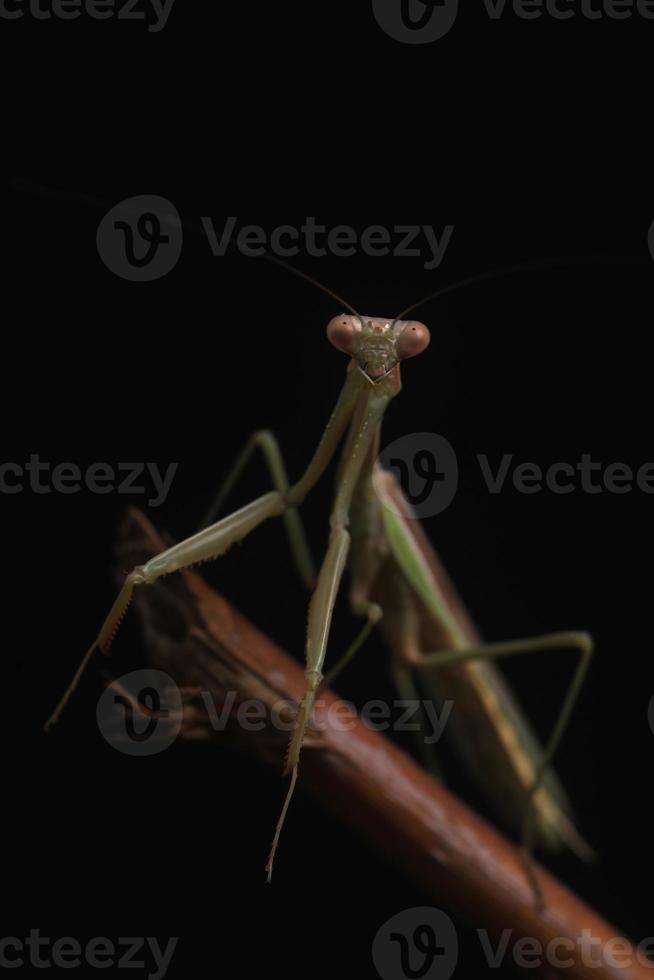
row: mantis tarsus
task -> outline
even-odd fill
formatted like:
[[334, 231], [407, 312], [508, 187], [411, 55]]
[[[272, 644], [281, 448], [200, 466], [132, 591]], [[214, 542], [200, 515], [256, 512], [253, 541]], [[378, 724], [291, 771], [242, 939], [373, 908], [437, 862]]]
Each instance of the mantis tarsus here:
[[[269, 880], [279, 836], [295, 784], [304, 737], [323, 672], [335, 602], [346, 566], [350, 569], [349, 601], [353, 612], [365, 621], [360, 632], [329, 674], [329, 681], [352, 658], [376, 624], [380, 624], [392, 654], [394, 679], [402, 696], [416, 697], [415, 675], [432, 675], [441, 690], [454, 700], [467, 759], [509, 823], [521, 812], [522, 843], [528, 856], [536, 843], [554, 850], [566, 845], [584, 858], [591, 852], [576, 832], [550, 763], [566, 727], [592, 655], [592, 641], [585, 632], [561, 632], [538, 637], [471, 646], [459, 626], [448, 599], [448, 585], [431, 548], [392, 474], [377, 465], [381, 424], [386, 408], [401, 389], [400, 362], [424, 352], [431, 338], [425, 324], [404, 318], [418, 303], [393, 319], [362, 316], [346, 303], [349, 313], [335, 316], [326, 327], [330, 343], [350, 357], [343, 388], [317, 448], [301, 478], [291, 486], [277, 442], [270, 431], [255, 432], [237, 460], [201, 530], [134, 569], [127, 576], [115, 602], [48, 725], [54, 724], [96, 648], [106, 655], [136, 587], [154, 582], [161, 576], [219, 556], [269, 518], [283, 516], [294, 562], [304, 583], [312, 590], [306, 645], [306, 687], [288, 749], [284, 771], [292, 777], [266, 868]], [[579, 662], [545, 748], [541, 750], [529, 726], [491, 661], [514, 654], [565, 649], [579, 651]], [[342, 442], [343, 447], [337, 475], [327, 551], [316, 577], [298, 509], [322, 475]], [[275, 488], [216, 523], [213, 519], [252, 453], [261, 450]]]

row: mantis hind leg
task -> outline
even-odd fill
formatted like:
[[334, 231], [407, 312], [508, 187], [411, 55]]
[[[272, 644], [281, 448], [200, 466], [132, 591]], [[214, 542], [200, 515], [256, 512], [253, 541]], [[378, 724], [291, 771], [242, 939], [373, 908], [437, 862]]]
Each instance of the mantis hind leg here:
[[[454, 650], [445, 650], [420, 655], [414, 659], [414, 665], [419, 669], [431, 670], [479, 659], [497, 659], [518, 654], [565, 650], [576, 650], [579, 655], [579, 660], [540, 759], [535, 764], [532, 781], [526, 789], [522, 823], [521, 841], [526, 860], [527, 873], [539, 903], [542, 898], [532, 865], [535, 830], [535, 796], [542, 784], [567, 727], [586, 676], [594, 650], [592, 638], [585, 632], [563, 632]], [[592, 853], [586, 844], [575, 833], [574, 844], [579, 853], [588, 859]], [[574, 831], [570, 826], [569, 831], [571, 837]]]
[[405, 580], [400, 577], [394, 580], [385, 613], [384, 628], [386, 639], [392, 654], [391, 673], [395, 688], [402, 700], [414, 703], [418, 706], [418, 725], [413, 731], [417, 754], [426, 770], [439, 780], [443, 780], [443, 774], [433, 744], [428, 742], [425, 735], [427, 728], [424, 704], [414, 678], [413, 673], [415, 664], [421, 660], [420, 623]]
[[442, 782], [444, 781], [443, 773], [435, 750], [432, 744], [428, 743], [425, 736], [428, 726], [422, 699], [415, 683], [411, 670], [399, 664], [393, 664], [392, 674], [395, 687], [403, 702], [410, 702], [418, 707], [418, 726], [413, 729], [415, 739], [416, 749], [424, 767], [432, 776]]

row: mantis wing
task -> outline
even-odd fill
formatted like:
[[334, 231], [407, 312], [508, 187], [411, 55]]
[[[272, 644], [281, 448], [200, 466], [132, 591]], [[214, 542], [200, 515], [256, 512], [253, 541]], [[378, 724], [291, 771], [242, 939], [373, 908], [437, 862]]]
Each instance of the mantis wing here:
[[[452, 700], [453, 709], [449, 719], [457, 754], [501, 820], [515, 831], [520, 825], [527, 792], [533, 781], [543, 750], [528, 721], [499, 670], [489, 660], [468, 660], [462, 663], [430, 670], [427, 677], [438, 701]], [[383, 525], [392, 560], [386, 565], [384, 592], [387, 597], [409, 587], [415, 607], [421, 652], [464, 649], [480, 645], [480, 637], [469, 615], [394, 476], [377, 465], [374, 478], [377, 495], [382, 505]], [[569, 847], [584, 860], [592, 859], [592, 851], [577, 833], [571, 820], [569, 802], [555, 773], [549, 769], [534, 798], [536, 842], [551, 851]], [[394, 617], [393, 603], [386, 602], [383, 625], [395, 656], [404, 655], [397, 648], [400, 631]]]

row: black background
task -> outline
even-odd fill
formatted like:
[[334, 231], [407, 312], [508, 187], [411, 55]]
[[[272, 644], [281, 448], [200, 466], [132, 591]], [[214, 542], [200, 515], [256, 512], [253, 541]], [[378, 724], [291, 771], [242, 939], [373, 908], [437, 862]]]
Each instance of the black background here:
[[[295, 258], [293, 264], [326, 283], [367, 314], [391, 315], [432, 289], [487, 271], [543, 260], [539, 270], [503, 275], [466, 287], [419, 310], [434, 338], [426, 354], [403, 367], [404, 390], [388, 411], [383, 441], [422, 429], [442, 433], [456, 449], [461, 473], [453, 505], [425, 525], [486, 638], [500, 639], [568, 628], [587, 628], [597, 640], [597, 657], [557, 764], [584, 834], [601, 855], [599, 867], [586, 870], [570, 857], [549, 865], [628, 935], [638, 940], [651, 933], [650, 910], [638, 893], [651, 878], [649, 787], [654, 739], [646, 717], [654, 686], [650, 633], [651, 497], [635, 489], [623, 495], [487, 493], [474, 454], [485, 453], [496, 463], [504, 452], [545, 467], [590, 453], [596, 462], [638, 465], [654, 460], [650, 434], [649, 297], [653, 269], [646, 236], [654, 214], [635, 209], [618, 215], [521, 209], [516, 202], [475, 217], [457, 215], [440, 199], [416, 209], [333, 210], [315, 217], [325, 225], [455, 224], [441, 268], [425, 272], [418, 258]], [[24, 937], [31, 926], [50, 936], [180, 936], [169, 975], [206, 974], [250, 975], [270, 969], [292, 976], [373, 975], [371, 939], [390, 914], [429, 901], [423, 893], [299, 790], [290, 815], [272, 887], [264, 885], [263, 867], [282, 792], [278, 773], [220, 749], [220, 738], [206, 745], [178, 744], [149, 760], [122, 756], [103, 740], [94, 721], [102, 677], [92, 669], [57, 731], [46, 739], [39, 730], [113, 599], [112, 546], [117, 521], [133, 498], [88, 493], [37, 495], [28, 490], [2, 499], [7, 570], [5, 620], [15, 633], [4, 653], [7, 707], [20, 708], [8, 734], [4, 877], [12, 897], [4, 934]], [[45, 196], [27, 188], [27, 173], [13, 188], [20, 221], [10, 288], [19, 301], [16, 325], [4, 338], [4, 460], [90, 463], [141, 460], [180, 464], [168, 500], [148, 516], [179, 538], [195, 529], [227, 465], [252, 430], [265, 425], [278, 434], [292, 477], [302, 472], [342, 383], [345, 359], [326, 342], [323, 325], [340, 309], [331, 299], [280, 269], [239, 254], [213, 259], [205, 239], [188, 231], [178, 266], [157, 283], [133, 284], [113, 276], [98, 258], [94, 232], [107, 206], [136, 193], [162, 193], [191, 224], [207, 213], [220, 225], [235, 210], [228, 192], [191, 194], [187, 182], [59, 180], [60, 192]], [[281, 528], [272, 523], [205, 572], [210, 581], [296, 656], [302, 655], [307, 600], [292, 571]], [[571, 666], [565, 656], [505, 665], [539, 732], [550, 725]], [[383, 645], [376, 639], [342, 679], [341, 691], [355, 701], [391, 696]], [[313, 551], [324, 548], [331, 486], [326, 480], [306, 505]], [[115, 670], [135, 669], [144, 663], [137, 627], [128, 620], [116, 643]], [[307, 211], [238, 212], [239, 223], [300, 225]], [[483, 956], [463, 923], [460, 974], [484, 975]], [[233, 499], [243, 503], [268, 486], [262, 464], [252, 466]], [[357, 626], [343, 607], [336, 620], [334, 649], [346, 642]], [[477, 806], [474, 788], [450, 766], [452, 785]], [[108, 205], [79, 202], [78, 193], [94, 196]]]

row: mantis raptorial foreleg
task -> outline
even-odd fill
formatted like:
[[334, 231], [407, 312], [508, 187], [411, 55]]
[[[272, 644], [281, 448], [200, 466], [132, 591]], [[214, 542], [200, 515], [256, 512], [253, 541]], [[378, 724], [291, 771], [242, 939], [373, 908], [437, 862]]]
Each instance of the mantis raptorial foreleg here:
[[327, 686], [331, 686], [333, 682], [361, 648], [374, 628], [383, 618], [382, 606], [371, 598], [371, 593], [387, 551], [380, 538], [381, 525], [378, 519], [377, 499], [370, 475], [378, 449], [378, 433], [370, 442], [368, 448], [368, 458], [364, 463], [364, 477], [360, 480], [351, 503], [351, 521], [359, 527], [355, 532], [350, 565], [350, 587], [349, 604], [354, 615], [367, 620], [346, 651], [326, 675], [324, 681]]
[[531, 855], [533, 848], [534, 797], [543, 782], [544, 777], [564, 734], [590, 664], [594, 648], [592, 638], [585, 632], [563, 632], [454, 650], [445, 650], [421, 655], [414, 659], [414, 666], [420, 669], [430, 670], [480, 659], [496, 659], [517, 654], [542, 652], [566, 649], [579, 651], [579, 661], [568, 688], [554, 725], [534, 772], [534, 777], [526, 792], [525, 807], [522, 817], [522, 843], [527, 855]]
[[307, 637], [305, 679], [306, 686], [287, 753], [283, 775], [291, 773], [291, 780], [276, 827], [266, 868], [267, 882], [271, 881], [275, 854], [296, 781], [300, 753], [317, 691], [323, 679], [321, 670], [325, 655], [335, 600], [346, 563], [350, 542], [350, 535], [344, 526], [336, 526], [332, 531], [326, 556], [319, 573], [317, 585], [310, 604]]
[[68, 689], [45, 726], [47, 730], [55, 724], [68, 701], [76, 689], [84, 669], [96, 648], [107, 656], [116, 632], [129, 605], [135, 588], [143, 584], [151, 584], [164, 575], [222, 555], [234, 544], [244, 539], [251, 531], [268, 518], [281, 515], [287, 507], [283, 497], [279, 492], [271, 492], [261, 497], [208, 528], [160, 553], [141, 566], [137, 566], [128, 574], [118, 595], [96, 638], [87, 651]]
[[344, 571], [351, 542], [348, 526], [351, 503], [362, 468], [378, 434], [378, 427], [389, 399], [382, 395], [372, 398], [369, 393], [360, 402], [354, 417], [348, 443], [349, 451], [339, 475], [338, 487], [330, 521], [331, 532], [326, 555], [319, 573], [316, 588], [310, 603], [307, 636], [305, 673], [306, 687], [289, 746], [284, 772], [291, 773], [291, 782], [276, 829], [267, 866], [267, 879], [271, 880], [274, 858], [282, 827], [295, 784], [300, 753], [317, 691], [323, 680], [322, 669], [326, 653], [334, 606]]
[[87, 651], [67, 690], [45, 726], [46, 732], [57, 722], [62, 711], [77, 687], [83, 673], [96, 648], [107, 654], [114, 636], [129, 605], [135, 587], [142, 584], [150, 584], [163, 575], [218, 557], [226, 552], [231, 545], [242, 540], [257, 526], [269, 517], [283, 515], [288, 509], [298, 507], [326, 469], [353, 414], [362, 383], [358, 372], [349, 370], [344, 386], [318, 446], [303, 476], [286, 494], [276, 491], [263, 496], [211, 526], [157, 555], [143, 566], [138, 566], [127, 577], [97, 637]]
[[[252, 434], [232, 466], [199, 528], [204, 528], [215, 522], [225, 501], [233, 489], [250, 459], [257, 449], [261, 451], [275, 489], [286, 497], [290, 489], [290, 485], [281, 451], [277, 439], [270, 430], [259, 430]], [[304, 584], [310, 589], [314, 587], [316, 574], [304, 527], [296, 506], [286, 508], [283, 516], [293, 561]]]
[[317, 690], [323, 680], [322, 667], [324, 662], [334, 606], [346, 562], [350, 544], [350, 535], [344, 527], [338, 527], [332, 533], [326, 556], [319, 574], [317, 586], [310, 604], [309, 611], [305, 672], [306, 688], [296, 721], [295, 727], [288, 751], [284, 770], [285, 774], [297, 766], [301, 748]]
[[343, 468], [330, 521], [331, 533], [326, 555], [319, 573], [317, 585], [310, 604], [307, 636], [305, 673], [307, 686], [289, 748], [285, 771], [287, 772], [296, 767], [316, 692], [323, 679], [322, 670], [326, 652], [334, 605], [345, 567], [351, 539], [347, 528], [352, 497], [364, 462], [377, 433], [377, 427], [385, 409], [387, 398], [365, 399], [352, 424], [354, 436], [351, 441], [351, 450]]

